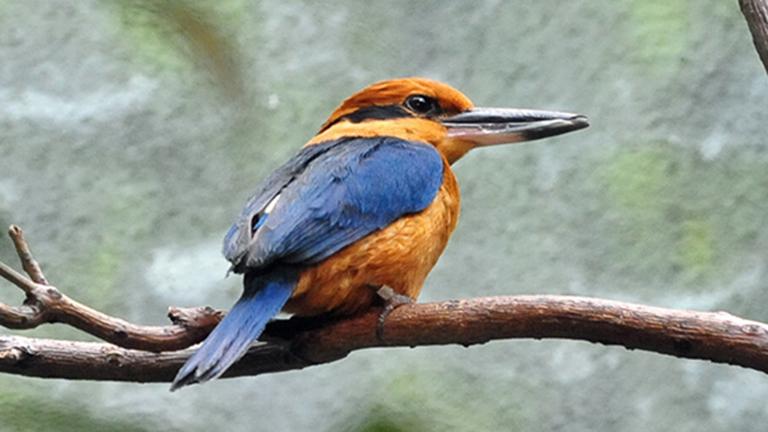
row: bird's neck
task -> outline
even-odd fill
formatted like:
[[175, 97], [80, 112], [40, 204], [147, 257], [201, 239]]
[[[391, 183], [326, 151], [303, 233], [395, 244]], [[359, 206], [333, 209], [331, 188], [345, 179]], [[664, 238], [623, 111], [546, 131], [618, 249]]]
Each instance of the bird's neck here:
[[452, 164], [463, 156], [474, 147], [472, 143], [455, 139], [448, 138], [446, 128], [438, 122], [421, 118], [402, 118], [404, 119], [370, 120], [356, 123], [347, 121], [340, 122], [323, 131], [311, 139], [305, 146], [313, 145], [337, 139], [353, 137], [367, 137], [388, 136], [410, 141], [417, 141], [426, 143], [435, 146], [447, 161]]
[[388, 136], [410, 141], [417, 141], [426, 143], [436, 146], [447, 135], [445, 127], [437, 122], [420, 118], [402, 118], [404, 119], [370, 120], [356, 123], [348, 121], [342, 121], [323, 131], [311, 139], [305, 146], [307, 146], [338, 139], [352, 137], [371, 137]]

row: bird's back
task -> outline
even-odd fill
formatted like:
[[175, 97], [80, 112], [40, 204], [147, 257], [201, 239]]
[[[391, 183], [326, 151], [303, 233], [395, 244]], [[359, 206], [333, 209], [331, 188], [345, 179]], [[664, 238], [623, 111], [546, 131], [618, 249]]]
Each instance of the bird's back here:
[[460, 196], [457, 180], [449, 165], [444, 161], [443, 182], [435, 198], [429, 206], [421, 212], [404, 216], [383, 229], [379, 230], [348, 246], [323, 262], [305, 269], [302, 273], [294, 293], [285, 308], [287, 312], [303, 315], [335, 314], [344, 315], [353, 313], [366, 308], [374, 302], [377, 289], [382, 286], [390, 286], [396, 293], [416, 299], [428, 274], [442, 253], [458, 221], [460, 206]]

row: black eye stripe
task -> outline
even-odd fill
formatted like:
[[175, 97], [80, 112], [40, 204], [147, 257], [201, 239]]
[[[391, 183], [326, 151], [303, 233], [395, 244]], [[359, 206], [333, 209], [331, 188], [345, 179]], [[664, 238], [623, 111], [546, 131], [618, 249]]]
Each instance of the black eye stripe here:
[[[342, 121], [349, 121], [353, 123], [359, 123], [368, 120], [382, 120], [423, 116], [430, 117], [434, 117], [445, 114], [435, 99], [422, 95], [412, 95], [401, 105], [374, 105], [360, 108], [351, 113], [340, 117], [318, 132], [319, 133]], [[408, 101], [415, 97], [421, 97], [426, 98], [427, 102], [430, 106], [426, 112], [421, 112], [409, 106]]]
[[414, 115], [399, 105], [375, 105], [372, 106], [361, 108], [341, 118], [343, 118], [355, 123], [367, 120], [381, 120], [399, 118], [410, 117]]
[[346, 120], [355, 123], [359, 123], [368, 120], [381, 120], [412, 117], [415, 115], [399, 105], [375, 105], [371, 106], [360, 108], [350, 114], [344, 115], [325, 127], [320, 132], [325, 130], [341, 121]]

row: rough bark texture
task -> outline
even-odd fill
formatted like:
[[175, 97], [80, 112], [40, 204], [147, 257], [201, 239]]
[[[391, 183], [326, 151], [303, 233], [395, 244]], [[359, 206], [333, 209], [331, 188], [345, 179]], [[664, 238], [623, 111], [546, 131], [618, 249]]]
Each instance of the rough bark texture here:
[[768, 73], [768, 0], [739, 0], [739, 4], [747, 22], [752, 35], [755, 47], [766, 70]]
[[[266, 342], [256, 346], [224, 376], [252, 375], [296, 369], [341, 359], [351, 352], [362, 348], [454, 344], [468, 346], [493, 340], [515, 338], [556, 338], [575, 339], [741, 366], [768, 373], [768, 325], [722, 313], [673, 310], [598, 299], [558, 296], [518, 296], [481, 298], [437, 303], [403, 305], [389, 314], [382, 329], [379, 325], [380, 308], [358, 316], [334, 321], [318, 319], [295, 319], [271, 322], [263, 338]], [[29, 329], [48, 323], [65, 323], [109, 343], [64, 341], [0, 335], [0, 372], [48, 378], [157, 382], [170, 381], [192, 350], [186, 348], [202, 340], [220, 320], [224, 313], [208, 308], [170, 309], [171, 326], [140, 326], [101, 313], [66, 296], [48, 282], [26, 243], [21, 229], [13, 225], [8, 231], [26, 276], [0, 261], [0, 276], [18, 287], [27, 295], [22, 305], [15, 307], [0, 303], [0, 326], [16, 329]]]
[[[458, 344], [466, 346], [499, 339], [520, 338], [554, 338], [577, 339], [650, 351], [681, 357], [708, 360], [751, 368], [768, 373], [768, 325], [738, 318], [722, 312], [700, 312], [673, 310], [597, 299], [560, 296], [518, 296], [482, 298], [426, 304], [405, 305], [395, 310], [386, 321], [384, 339], [377, 338], [376, 331], [379, 309], [360, 316], [333, 322], [294, 320], [273, 322], [267, 332], [269, 342], [253, 347], [245, 358], [232, 368], [226, 376], [252, 375], [296, 369], [341, 359], [351, 351], [371, 347]], [[15, 374], [51, 378], [156, 382], [170, 381], [191, 350], [157, 353], [126, 349], [104, 343], [60, 341], [7, 336], [0, 338], [0, 371]]]

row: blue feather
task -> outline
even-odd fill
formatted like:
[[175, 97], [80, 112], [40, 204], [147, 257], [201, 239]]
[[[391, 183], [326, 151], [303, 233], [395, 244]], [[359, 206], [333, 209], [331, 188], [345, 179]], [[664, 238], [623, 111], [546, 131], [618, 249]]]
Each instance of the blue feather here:
[[298, 271], [290, 268], [277, 268], [264, 275], [246, 274], [245, 290], [243, 295], [206, 339], [202, 345], [180, 370], [175, 378], [171, 387], [172, 391], [190, 384], [205, 382], [217, 378], [246, 353], [251, 344], [259, 338], [269, 320], [279, 312], [290, 297], [298, 278]]
[[234, 264], [247, 250], [247, 246], [252, 237], [251, 222], [255, 215], [263, 211], [269, 202], [285, 187], [304, 171], [313, 160], [338, 144], [341, 140], [335, 140], [326, 143], [305, 147], [295, 156], [271, 173], [263, 182], [256, 193], [246, 203], [237, 221], [230, 229], [224, 238], [223, 255]]
[[[291, 170], [291, 179], [278, 191], [270, 189], [268, 199], [252, 198], [252, 202], [263, 203], [260, 213], [275, 194], [280, 193], [280, 199], [265, 221], [261, 220], [256, 233], [251, 230], [253, 223], [238, 222], [239, 232], [247, 231], [248, 241], [234, 244], [232, 235], [225, 242], [236, 270], [264, 268], [274, 262], [298, 264], [313, 264], [323, 260], [365, 236], [386, 226], [403, 216], [421, 211], [432, 202], [442, 184], [444, 168], [442, 158], [432, 145], [389, 137], [347, 139], [314, 154], [312, 158], [300, 158], [305, 161], [304, 170]], [[251, 222], [258, 214], [250, 213], [244, 218]]]
[[443, 159], [432, 145], [390, 137], [354, 138], [336, 140], [307, 147], [271, 175], [257, 193], [248, 202], [240, 217], [226, 235], [224, 243], [224, 255], [232, 262], [234, 271], [245, 273], [245, 292], [229, 313], [208, 337], [201, 347], [180, 370], [172, 385], [172, 389], [217, 378], [244, 354], [252, 342], [258, 339], [266, 324], [287, 302], [298, 280], [300, 269], [324, 260], [343, 248], [407, 215], [424, 210], [434, 199], [443, 181], [444, 167]]

